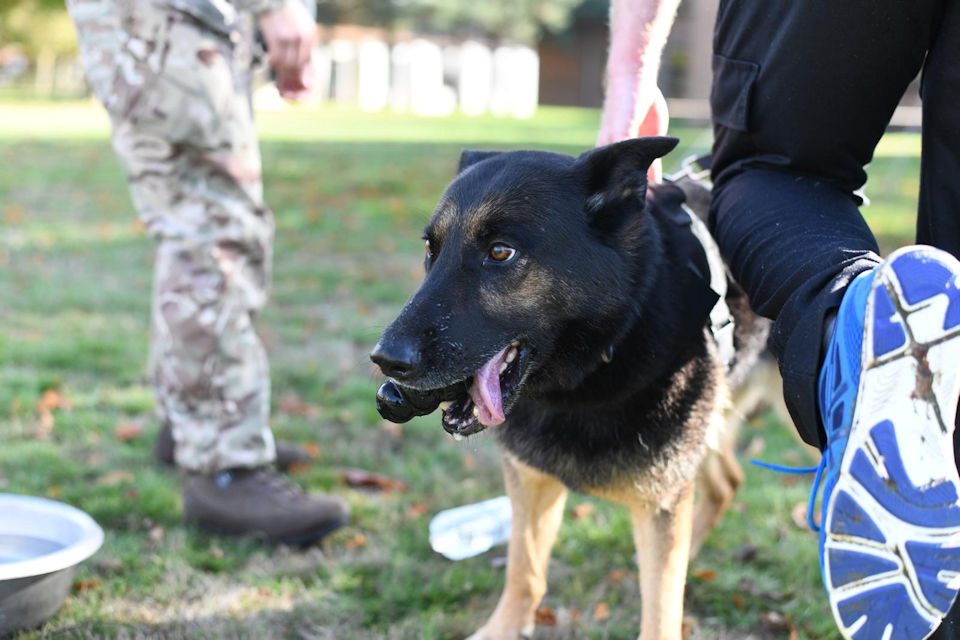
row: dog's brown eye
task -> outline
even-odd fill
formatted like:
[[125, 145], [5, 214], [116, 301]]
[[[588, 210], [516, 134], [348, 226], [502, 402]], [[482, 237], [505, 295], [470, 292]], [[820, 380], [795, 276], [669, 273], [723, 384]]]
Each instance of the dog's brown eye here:
[[489, 250], [489, 257], [493, 260], [499, 262], [505, 262], [513, 258], [516, 254], [516, 250], [509, 246], [501, 243], [494, 243]]

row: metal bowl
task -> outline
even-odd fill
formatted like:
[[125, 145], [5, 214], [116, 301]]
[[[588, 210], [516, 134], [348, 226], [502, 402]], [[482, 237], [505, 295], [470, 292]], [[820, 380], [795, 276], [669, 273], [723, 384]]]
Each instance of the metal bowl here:
[[103, 541], [103, 530], [86, 513], [65, 504], [41, 498], [0, 493], [0, 637], [10, 634], [14, 631], [37, 626], [55, 614], [63, 604], [71, 585], [75, 566], [95, 553]]

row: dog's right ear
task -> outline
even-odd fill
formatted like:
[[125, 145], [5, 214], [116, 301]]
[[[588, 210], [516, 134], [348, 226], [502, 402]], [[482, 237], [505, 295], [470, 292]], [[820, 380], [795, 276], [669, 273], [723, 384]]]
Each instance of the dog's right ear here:
[[458, 170], [458, 174], [477, 163], [489, 158], [493, 157], [502, 153], [501, 151], [492, 151], [472, 150], [466, 149], [461, 151]]
[[654, 160], [665, 155], [677, 145], [680, 140], [670, 137], [647, 137], [626, 140], [587, 151], [577, 158], [575, 166], [584, 172], [589, 193], [585, 208], [591, 213], [596, 213], [603, 209], [615, 206], [630, 198], [638, 198], [641, 203], [645, 199], [647, 185], [646, 172]]

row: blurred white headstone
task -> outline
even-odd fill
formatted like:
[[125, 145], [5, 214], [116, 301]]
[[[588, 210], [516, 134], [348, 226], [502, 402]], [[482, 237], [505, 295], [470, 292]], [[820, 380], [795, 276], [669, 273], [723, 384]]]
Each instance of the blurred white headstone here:
[[488, 47], [475, 41], [467, 41], [460, 47], [458, 84], [459, 104], [461, 111], [468, 115], [480, 115], [485, 113], [490, 109], [493, 75], [493, 55]]
[[448, 115], [454, 111], [456, 98], [452, 89], [443, 84], [443, 73], [444, 69], [442, 51], [438, 45], [423, 39], [418, 39], [410, 43], [410, 98], [412, 111], [418, 115], [439, 116]]
[[500, 116], [511, 116], [519, 118], [527, 118], [535, 115], [538, 99], [539, 69], [539, 57], [535, 50], [524, 46], [500, 46], [493, 52], [494, 84], [491, 109], [494, 114]]
[[391, 52], [391, 66], [389, 100], [391, 108], [396, 111], [405, 111], [410, 107], [411, 77], [411, 43], [402, 42], [393, 46]]
[[330, 49], [332, 61], [332, 69], [333, 99], [338, 103], [354, 103], [357, 97], [357, 49], [354, 43], [346, 40], [335, 40], [330, 43]]
[[390, 53], [386, 44], [380, 41], [368, 40], [360, 44], [358, 52], [358, 105], [361, 110], [373, 112], [382, 110], [388, 105], [390, 85]]
[[332, 75], [332, 58], [329, 46], [322, 44], [314, 48], [313, 58], [313, 62], [315, 73], [315, 80], [316, 84], [313, 98], [319, 102], [325, 101], [331, 97], [332, 93], [331, 83]]

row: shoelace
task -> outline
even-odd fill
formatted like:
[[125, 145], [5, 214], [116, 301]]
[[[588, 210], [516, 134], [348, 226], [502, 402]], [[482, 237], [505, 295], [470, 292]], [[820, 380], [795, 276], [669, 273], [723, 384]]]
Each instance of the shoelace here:
[[756, 460], [751, 460], [751, 464], [774, 471], [796, 475], [802, 475], [811, 473], [815, 473], [815, 476], [808, 500], [807, 509], [807, 522], [811, 530], [819, 533], [820, 528], [814, 521], [813, 516], [815, 507], [816, 497], [818, 493], [823, 471], [826, 465], [827, 456], [825, 452], [818, 465], [809, 467], [788, 467]]

